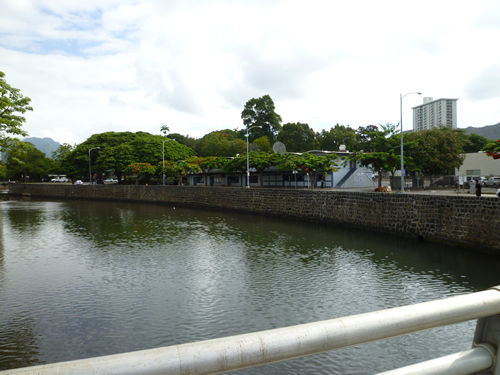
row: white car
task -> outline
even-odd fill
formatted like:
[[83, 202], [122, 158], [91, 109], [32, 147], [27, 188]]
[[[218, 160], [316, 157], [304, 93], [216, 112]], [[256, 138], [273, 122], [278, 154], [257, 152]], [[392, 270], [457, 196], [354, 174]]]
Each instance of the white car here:
[[118, 183], [118, 180], [113, 178], [109, 178], [107, 179], [106, 179], [103, 181], [105, 185], [106, 184], [113, 184]]
[[58, 183], [66, 183], [71, 182], [69, 181], [71, 180], [66, 177], [57, 177], [52, 179], [51, 178], [51, 182]]

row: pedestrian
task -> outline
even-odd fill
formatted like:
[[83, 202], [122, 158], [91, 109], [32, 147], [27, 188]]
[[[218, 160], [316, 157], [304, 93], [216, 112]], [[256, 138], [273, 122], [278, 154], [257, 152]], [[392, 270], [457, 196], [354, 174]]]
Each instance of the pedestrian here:
[[480, 197], [481, 196], [481, 192], [482, 186], [478, 179], [476, 179], [475, 182], [475, 190], [476, 196]]

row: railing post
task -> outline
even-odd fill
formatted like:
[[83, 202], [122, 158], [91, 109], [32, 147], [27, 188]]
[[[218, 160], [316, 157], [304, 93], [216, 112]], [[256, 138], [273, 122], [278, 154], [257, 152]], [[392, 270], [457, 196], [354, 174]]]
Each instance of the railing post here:
[[481, 346], [483, 344], [488, 344], [495, 348], [496, 352], [493, 365], [490, 369], [485, 372], [476, 373], [477, 375], [481, 374], [481, 375], [485, 374], [500, 375], [500, 363], [499, 359], [500, 353], [500, 314], [479, 319], [477, 323], [473, 343], [473, 347]]

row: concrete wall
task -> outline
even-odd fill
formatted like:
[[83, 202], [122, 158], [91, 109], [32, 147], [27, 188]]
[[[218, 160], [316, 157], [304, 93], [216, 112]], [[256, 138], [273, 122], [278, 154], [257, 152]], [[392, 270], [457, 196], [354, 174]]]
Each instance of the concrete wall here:
[[224, 187], [144, 186], [98, 185], [15, 184], [9, 186], [9, 194], [46, 198], [116, 200], [135, 201], [225, 209], [327, 222], [416, 237], [434, 241], [464, 245], [475, 250], [500, 254], [500, 199], [487, 197], [427, 195], [411, 194], [352, 192], [337, 191], [280, 189], [276, 188], [252, 189]]

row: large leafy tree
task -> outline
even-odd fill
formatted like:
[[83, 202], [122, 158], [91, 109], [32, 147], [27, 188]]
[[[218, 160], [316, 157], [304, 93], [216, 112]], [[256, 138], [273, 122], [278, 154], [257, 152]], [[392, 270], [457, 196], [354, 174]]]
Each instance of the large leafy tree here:
[[105, 133], [95, 134], [85, 141], [77, 146], [66, 159], [64, 164], [69, 170], [65, 171], [68, 175], [81, 177], [88, 175], [89, 157], [89, 150], [92, 150], [90, 154], [92, 170], [103, 172], [106, 171], [113, 171], [119, 180], [124, 173], [127, 166], [133, 163], [149, 163], [153, 165], [158, 165], [162, 160], [162, 149], [164, 141], [165, 159], [174, 161], [186, 159], [195, 154], [192, 149], [173, 140], [159, 135], [154, 135], [143, 132], [131, 133], [133, 132], [107, 132]]
[[201, 156], [216, 156], [231, 157], [236, 155], [236, 154], [244, 152], [246, 148], [246, 143], [243, 139], [239, 138], [239, 133], [231, 130], [224, 130], [220, 131], [214, 131], [204, 136], [200, 141], [201, 144], [200, 151]]
[[491, 157], [496, 160], [496, 159], [500, 159], [500, 139], [495, 142], [488, 143], [484, 148], [484, 151], [486, 151], [487, 155]]
[[323, 150], [338, 151], [341, 144], [346, 146], [346, 150], [351, 151], [359, 150], [356, 133], [356, 131], [348, 126], [347, 126], [337, 124], [329, 130], [324, 130], [320, 133], [317, 136], [321, 149]]
[[0, 146], [5, 146], [5, 142], [6, 134], [20, 135], [24, 136], [28, 134], [22, 129], [22, 124], [27, 120], [21, 115], [28, 111], [32, 111], [33, 109], [30, 105], [31, 99], [22, 95], [20, 90], [11, 86], [6, 82], [4, 73], [0, 71]]
[[311, 188], [314, 189], [316, 185], [317, 178], [320, 176], [325, 176], [329, 172], [337, 170], [336, 165], [337, 154], [320, 155], [322, 156], [309, 153], [303, 153], [299, 159], [299, 166], [302, 171], [309, 174], [311, 183]]
[[8, 156], [5, 164], [6, 168], [6, 177], [10, 179], [25, 181], [38, 181], [48, 176], [54, 168], [54, 161], [46, 157], [44, 153], [35, 148], [30, 142], [23, 142], [17, 139], [8, 139], [6, 147]]
[[408, 169], [412, 172], [418, 172], [428, 176], [443, 174], [454, 174], [454, 169], [460, 167], [464, 160], [463, 139], [460, 132], [453, 129], [445, 128], [440, 128], [411, 133], [405, 136], [405, 156], [411, 157], [413, 161], [413, 165], [408, 165]]
[[277, 137], [277, 140], [285, 144], [287, 151], [292, 152], [302, 152], [314, 149], [316, 148], [318, 144], [316, 140], [316, 136], [313, 130], [309, 126], [308, 124], [297, 122], [299, 123], [288, 123], [284, 124]]
[[275, 111], [275, 106], [273, 101], [269, 95], [265, 95], [259, 98], [253, 98], [247, 101], [241, 115], [244, 124], [247, 129], [252, 128], [249, 133], [249, 140], [251, 141], [264, 135], [268, 137], [271, 143], [274, 142], [276, 135], [281, 128], [282, 119]]

